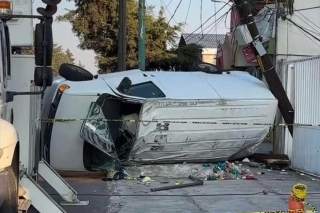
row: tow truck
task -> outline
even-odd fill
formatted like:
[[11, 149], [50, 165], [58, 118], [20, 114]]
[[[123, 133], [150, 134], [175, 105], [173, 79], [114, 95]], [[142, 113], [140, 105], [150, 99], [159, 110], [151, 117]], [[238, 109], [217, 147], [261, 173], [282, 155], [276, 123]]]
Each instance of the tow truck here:
[[[52, 31], [52, 17], [56, 12], [59, 4], [62, 0], [43, 0], [47, 7], [37, 9], [38, 15], [32, 15], [32, 1], [26, 1], [14, 0], [10, 1], [2, 0], [0, 2], [0, 83], [0, 111], [1, 115], [0, 120], [0, 213], [32, 212], [49, 213], [64, 213], [65, 211], [60, 205], [88, 205], [89, 201], [82, 201], [78, 200], [76, 191], [48, 164], [37, 156], [37, 142], [40, 125], [38, 121], [41, 109], [41, 97], [46, 87], [52, 85], [52, 71], [51, 67], [53, 46]], [[64, 201], [59, 204], [37, 183], [39, 175], [47, 182], [60, 194]], [[34, 45], [35, 56], [21, 55], [22, 50], [27, 49], [31, 49]], [[40, 20], [33, 31], [33, 20]]]

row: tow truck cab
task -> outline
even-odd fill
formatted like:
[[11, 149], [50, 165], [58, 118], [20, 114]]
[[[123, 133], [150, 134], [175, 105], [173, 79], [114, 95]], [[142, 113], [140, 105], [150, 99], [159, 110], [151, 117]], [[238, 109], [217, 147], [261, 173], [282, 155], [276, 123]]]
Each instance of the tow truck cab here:
[[0, 187], [0, 212], [10, 210], [8, 209], [17, 208], [17, 203], [9, 201], [13, 199], [17, 199], [16, 193], [18, 193], [19, 164], [19, 146], [18, 135], [16, 130], [13, 125], [13, 110], [11, 109], [11, 105], [7, 103], [7, 95], [6, 91], [11, 87], [10, 83], [11, 69], [11, 50], [10, 43], [8, 26], [2, 21], [0, 21], [0, 46], [1, 44], [0, 53], [0, 99], [0, 170], [0, 186], [7, 186], [11, 185], [13, 187]]

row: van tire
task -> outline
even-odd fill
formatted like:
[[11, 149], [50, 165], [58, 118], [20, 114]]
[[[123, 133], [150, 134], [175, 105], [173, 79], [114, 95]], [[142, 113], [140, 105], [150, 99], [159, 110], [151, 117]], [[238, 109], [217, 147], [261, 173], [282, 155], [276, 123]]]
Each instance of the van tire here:
[[59, 75], [63, 77], [67, 80], [72, 81], [88, 81], [93, 80], [94, 77], [92, 73], [81, 67], [71, 64], [64, 63], [60, 65], [59, 70]]
[[8, 182], [6, 192], [2, 206], [0, 208], [0, 212], [7, 213], [17, 213], [18, 211], [18, 203], [19, 195], [18, 197], [19, 183], [19, 146], [17, 146], [14, 155], [11, 166], [6, 168], [5, 171], [8, 172]]
[[[218, 66], [213, 64], [202, 62], [197, 62], [193, 64], [193, 68], [197, 71], [199, 71], [207, 73], [218, 74], [222, 74], [221, 68]], [[210, 66], [212, 70], [208, 70], [202, 67], [205, 66], [209, 68]]]

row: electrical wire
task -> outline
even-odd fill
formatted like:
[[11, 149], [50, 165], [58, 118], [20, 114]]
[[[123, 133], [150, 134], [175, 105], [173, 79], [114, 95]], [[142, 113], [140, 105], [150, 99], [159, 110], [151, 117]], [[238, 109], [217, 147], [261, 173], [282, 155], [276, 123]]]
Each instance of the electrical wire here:
[[174, 17], [182, 2], [182, 0], [180, 0], [180, 1], [176, 8], [175, 9], [175, 10], [168, 22], [167, 25], [168, 26], [170, 22]]
[[184, 24], [183, 31], [184, 31], [187, 21], [190, 9], [191, 4], [191, 0], [189, 0], [189, 3], [186, 16]]
[[170, 1], [166, 7], [165, 10], [169, 7], [173, 0], [170, 0]]
[[[170, 16], [172, 16], [171, 12], [170, 12], [168, 8], [167, 10], [167, 5], [165, 4], [163, 0], [160, 0], [161, 5], [164, 7], [165, 11], [167, 11]], [[172, 19], [176, 24], [180, 24], [173, 18]]]
[[[216, 28], [216, 42], [218, 40], [217, 31], [218, 26], [216, 26], [215, 30]], [[214, 12], [216, 13], [217, 12], [216, 9], [216, 2], [214, 2]], [[215, 17], [215, 23], [216, 21], [216, 15]]]
[[312, 7], [299, 9], [293, 10], [295, 11], [299, 11], [310, 10], [320, 8], [320, 6], [314, 6], [316, 7]]
[[202, 39], [203, 37], [203, 25], [202, 14], [203, 10], [202, 12], [203, 9], [202, 7], [203, 5], [203, 0], [200, 0], [200, 17], [201, 29]]
[[[320, 28], [319, 26], [318, 26], [313, 22], [301, 13], [302, 12], [296, 11], [298, 12], [296, 13], [294, 13], [294, 15], [310, 27], [317, 32], [316, 33], [316, 34], [320, 34], [320, 32], [318, 31]], [[297, 13], [303, 16], [307, 21], [304, 20], [298, 16]], [[311, 23], [318, 28], [318, 30], [313, 27], [313, 26], [308, 23], [309, 22]]]
[[191, 36], [205, 24], [209, 21], [225, 7], [227, 6], [230, 1], [228, 2], [223, 6], [214, 14], [207, 19], [203, 24], [200, 25], [202, 26], [200, 26], [195, 30], [192, 32], [187, 36], [186, 36], [185, 40], [189, 37]]
[[213, 25], [214, 23], [214, 26], [206, 33], [208, 34], [214, 30], [216, 30], [218, 26], [218, 24], [221, 24], [224, 19], [224, 17], [227, 17], [227, 13], [228, 14], [230, 10], [228, 11], [221, 16], [217, 19], [217, 22], [215, 22], [207, 27], [206, 29]]
[[290, 19], [286, 17], [284, 18], [287, 20], [298, 28], [312, 37], [316, 40], [320, 42], [320, 39], [315, 36], [299, 25]]

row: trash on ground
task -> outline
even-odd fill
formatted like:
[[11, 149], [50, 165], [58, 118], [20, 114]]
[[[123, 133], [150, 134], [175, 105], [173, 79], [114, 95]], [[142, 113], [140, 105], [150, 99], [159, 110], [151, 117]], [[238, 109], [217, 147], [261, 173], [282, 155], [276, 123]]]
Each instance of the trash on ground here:
[[289, 174], [287, 173], [289, 172], [280, 172], [280, 174], [285, 175]]
[[249, 167], [253, 167], [257, 168], [261, 165], [259, 163], [255, 162], [249, 162], [248, 165]]
[[142, 180], [143, 183], [150, 182], [153, 180], [149, 177], [146, 177], [142, 178]]
[[182, 178], [181, 180], [180, 178], [178, 181], [177, 179], [176, 185], [181, 185], [183, 182]]
[[266, 195], [270, 192], [269, 191], [268, 189], [264, 189], [263, 192], [264, 195]]
[[264, 172], [257, 172], [258, 175], [266, 174]]
[[203, 185], [203, 181], [195, 177], [191, 176], [188, 176], [190, 177], [188, 178], [194, 182], [188, 183], [186, 183], [178, 185], [164, 186], [165, 187], [152, 188], [151, 191], [153, 192], [167, 190], [181, 188], [189, 187], [194, 186], [198, 186]]
[[241, 161], [244, 163], [249, 163], [251, 161], [247, 158], [246, 158]]

